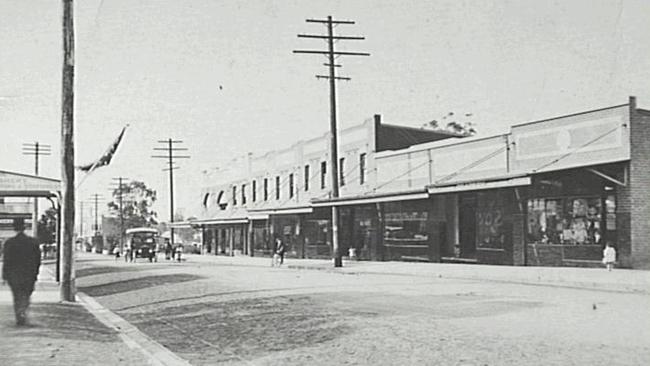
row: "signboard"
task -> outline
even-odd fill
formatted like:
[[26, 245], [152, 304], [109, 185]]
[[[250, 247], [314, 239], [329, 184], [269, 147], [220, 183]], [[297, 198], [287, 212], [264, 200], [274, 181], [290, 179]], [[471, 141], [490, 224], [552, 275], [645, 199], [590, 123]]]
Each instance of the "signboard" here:
[[478, 248], [503, 249], [511, 245], [506, 241], [510, 240], [508, 233], [509, 229], [507, 214], [507, 208], [508, 200], [498, 191], [480, 193], [478, 197], [478, 203], [476, 212], [477, 226], [477, 244]]
[[33, 191], [50, 191], [55, 192], [60, 190], [60, 181], [53, 179], [8, 172], [4, 171], [0, 171], [0, 191], [5, 192], [18, 191], [22, 192]]

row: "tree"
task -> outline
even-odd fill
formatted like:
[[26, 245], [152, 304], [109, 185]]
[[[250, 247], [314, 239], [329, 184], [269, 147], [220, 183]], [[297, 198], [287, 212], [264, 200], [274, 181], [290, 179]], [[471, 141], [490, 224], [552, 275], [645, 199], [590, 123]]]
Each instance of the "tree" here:
[[[122, 217], [124, 221], [124, 229], [135, 227], [150, 227], [157, 225], [157, 213], [150, 208], [156, 200], [156, 191], [147, 187], [144, 182], [138, 181], [130, 181], [132, 182], [122, 184], [121, 190], [122, 198]], [[120, 188], [118, 187], [113, 190], [113, 201], [108, 203], [108, 207], [111, 213], [119, 220], [120, 216]]]
[[[423, 124], [422, 128], [429, 128], [435, 130], [441, 131], [452, 132], [464, 136], [474, 136], [477, 132], [472, 122], [457, 122], [456, 114], [453, 112], [449, 112], [447, 115], [442, 117], [442, 123], [446, 123], [444, 127], [440, 127], [440, 122], [437, 120], [433, 120]], [[472, 116], [472, 113], [465, 113], [463, 117], [468, 118]]]
[[55, 234], [56, 236], [57, 218], [57, 210], [53, 208], [48, 208], [42, 215], [37, 224], [37, 235], [39, 243], [52, 243], [56, 241]]

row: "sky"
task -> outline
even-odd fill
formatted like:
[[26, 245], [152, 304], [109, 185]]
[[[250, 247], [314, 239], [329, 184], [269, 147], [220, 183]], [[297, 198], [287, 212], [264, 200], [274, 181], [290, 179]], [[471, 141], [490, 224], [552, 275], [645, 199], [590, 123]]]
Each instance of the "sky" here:
[[[126, 124], [130, 124], [112, 163], [85, 177], [77, 172], [78, 199], [87, 200], [96, 192], [109, 199], [112, 178], [120, 176], [142, 181], [159, 192], [155, 208], [162, 220], [169, 219], [168, 174], [162, 170], [164, 162], [150, 157], [159, 140], [173, 138], [182, 141], [192, 159], [180, 160], [175, 175], [175, 205], [185, 217], [196, 214], [202, 170], [225, 165], [236, 156], [288, 147], [296, 141], [322, 135], [329, 128], [329, 84], [313, 76], [327, 72], [322, 55], [293, 55], [293, 49], [326, 49], [322, 40], [296, 38], [298, 33], [325, 34], [325, 26], [304, 21], [308, 18], [327, 18], [356, 21], [356, 25], [339, 25], [336, 34], [366, 36], [365, 41], [341, 41], [336, 46], [341, 50], [369, 52], [371, 57], [343, 57], [340, 75], [353, 78], [338, 85], [339, 127], [358, 124], [375, 114], [381, 114], [384, 122], [417, 127], [452, 112], [469, 117], [481, 136], [505, 132], [513, 124], [626, 103], [629, 95], [636, 95], [641, 108], [650, 105], [650, 2], [646, 0], [585, 0], [563, 1], [539, 0], [440, 0], [242, 1], [210, 0], [79, 0], [75, 2], [75, 154], [77, 164], [89, 163], [100, 157]], [[60, 178], [61, 72], [61, 2], [56, 0], [0, 1], [0, 170], [33, 173], [33, 157], [21, 155], [21, 144], [37, 141], [52, 146], [53, 154], [41, 159], [41, 175]]]

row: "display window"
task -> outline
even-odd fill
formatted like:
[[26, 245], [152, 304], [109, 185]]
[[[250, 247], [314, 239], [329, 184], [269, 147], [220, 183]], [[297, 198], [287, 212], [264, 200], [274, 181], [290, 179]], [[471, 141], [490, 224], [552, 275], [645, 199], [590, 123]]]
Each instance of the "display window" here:
[[429, 256], [429, 212], [425, 202], [392, 202], [385, 205], [385, 216], [384, 239], [385, 259], [394, 260], [428, 260]]
[[586, 245], [596, 245], [602, 243], [604, 236], [612, 236], [616, 226], [616, 208], [615, 197], [613, 195], [605, 197], [594, 196], [580, 197], [543, 198], [530, 199], [527, 204], [528, 212], [527, 233], [529, 242], [551, 244]]

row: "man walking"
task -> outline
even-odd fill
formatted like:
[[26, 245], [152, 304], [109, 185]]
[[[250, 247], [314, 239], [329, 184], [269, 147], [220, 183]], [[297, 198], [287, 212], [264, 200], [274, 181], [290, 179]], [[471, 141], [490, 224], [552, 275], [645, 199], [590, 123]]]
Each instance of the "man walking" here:
[[3, 263], [2, 276], [4, 281], [8, 282], [13, 294], [16, 323], [19, 327], [26, 324], [26, 313], [38, 274], [41, 261], [41, 255], [37, 240], [24, 234], [25, 225], [23, 218], [15, 218], [13, 221], [13, 228], [16, 233], [16, 235], [5, 242], [3, 253], [4, 258]]

